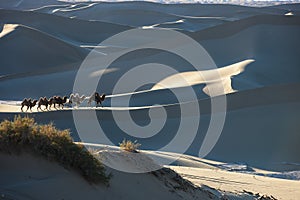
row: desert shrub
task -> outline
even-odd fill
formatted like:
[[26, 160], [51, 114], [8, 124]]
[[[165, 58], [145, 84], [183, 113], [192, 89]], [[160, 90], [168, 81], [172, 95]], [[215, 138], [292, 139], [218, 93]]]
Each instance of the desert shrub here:
[[73, 169], [78, 172], [88, 181], [92, 183], [103, 183], [108, 185], [109, 177], [105, 173], [105, 169], [101, 162], [97, 159], [82, 145], [73, 143], [69, 130], [58, 130], [51, 124], [41, 125], [37, 124], [33, 118], [16, 116], [13, 121], [4, 120], [0, 124], [0, 152], [11, 153], [16, 153], [27, 152], [42, 156], [48, 160], [57, 162], [66, 168]]
[[136, 141], [132, 142], [132, 141], [124, 139], [121, 143], [119, 143], [121, 149], [126, 151], [133, 152], [137, 152], [137, 149], [142, 145], [136, 142], [138, 141]]

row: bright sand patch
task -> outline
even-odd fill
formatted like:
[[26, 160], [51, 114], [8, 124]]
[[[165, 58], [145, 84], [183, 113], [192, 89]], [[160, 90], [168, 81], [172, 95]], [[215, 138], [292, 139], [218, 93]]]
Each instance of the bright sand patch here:
[[214, 96], [231, 93], [236, 91], [232, 88], [231, 81], [231, 77], [232, 77], [241, 73], [245, 70], [245, 67], [255, 61], [252, 59], [248, 59], [231, 65], [216, 69], [200, 71], [196, 71], [184, 72], [172, 75], [162, 80], [152, 87], [152, 90], [156, 90], [160, 89], [169, 88], [184, 87], [204, 83], [208, 84], [202, 89], [206, 94], [210, 96]]
[[187, 179], [191, 181], [196, 185], [200, 185], [204, 184], [217, 189], [234, 192], [241, 192], [244, 190], [255, 193], [266, 194], [274, 196], [275, 198], [287, 200], [294, 200], [300, 197], [300, 181], [288, 180], [266, 177], [249, 174], [238, 173], [234, 172], [230, 172], [222, 170], [199, 168], [183, 167], [179, 167], [171, 166], [170, 168], [174, 170]]
[[0, 33], [0, 38], [1, 38], [8, 34], [12, 32], [17, 28], [15, 27], [19, 27], [18, 26], [17, 24], [4, 24], [3, 27], [2, 31]]

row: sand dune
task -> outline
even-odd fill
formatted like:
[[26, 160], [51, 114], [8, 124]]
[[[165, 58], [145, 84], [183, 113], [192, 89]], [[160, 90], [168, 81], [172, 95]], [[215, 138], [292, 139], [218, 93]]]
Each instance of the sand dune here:
[[289, 10], [294, 11], [300, 11], [300, 5], [296, 3], [292, 4], [284, 4], [280, 5], [272, 6], [272, 8], [281, 9]]
[[203, 189], [194, 190], [192, 186], [184, 185], [188, 190], [174, 189], [179, 184], [167, 175], [159, 175], [166, 178], [164, 180], [160, 180], [152, 174], [130, 174], [108, 169], [108, 172], [112, 172], [113, 176], [110, 182], [110, 186], [106, 187], [102, 185], [92, 185], [87, 182], [75, 172], [67, 170], [56, 164], [27, 154], [20, 156], [16, 156], [0, 154], [1, 163], [6, 163], [0, 166], [0, 174], [1, 178], [0, 183], [0, 190], [2, 197], [16, 199], [55, 199], [59, 198], [70, 199], [93, 199], [101, 197], [103, 199], [141, 199], [147, 196], [151, 199], [182, 199], [184, 196], [184, 199], [211, 199], [210, 196], [216, 198], [213, 194]]
[[252, 26], [269, 24], [270, 25], [287, 25], [285, 26], [292, 25], [299, 25], [299, 16], [295, 16], [292, 18], [285, 17], [283, 12], [283, 14], [281, 15], [259, 15], [239, 20], [234, 21], [204, 30], [192, 33], [186, 33], [190, 35], [194, 38], [201, 41], [202, 40], [214, 39], [228, 37], [233, 35]]
[[96, 45], [106, 38], [110, 36], [126, 30], [130, 28], [129, 26], [125, 26], [117, 25], [110, 23], [102, 22], [88, 21], [73, 19], [52, 15], [42, 13], [21, 11], [11, 10], [1, 10], [0, 14], [0, 18], [2, 22], [7, 23], [20, 24], [39, 30], [62, 40], [66, 42], [72, 43], [74, 45]]
[[[226, 121], [220, 140], [207, 158], [229, 162], [244, 162], [252, 166], [265, 169], [282, 171], [287, 170], [299, 170], [299, 166], [295, 165], [288, 165], [284, 163], [300, 163], [297, 147], [300, 141], [298, 133], [300, 128], [297, 124], [299, 101], [299, 94], [295, 93], [299, 88], [298, 84], [281, 86], [261, 88], [250, 91], [241, 91], [236, 93], [230, 94], [227, 98], [228, 105]], [[174, 105], [164, 106], [168, 115], [168, 119], [163, 129], [154, 137], [150, 139], [138, 139], [145, 149], [155, 149], [160, 147], [173, 137], [174, 132], [170, 131], [166, 132], [168, 129], [173, 130], [178, 126], [178, 122], [180, 117], [179, 107], [194, 107], [195, 103], [199, 104], [201, 111], [201, 120], [200, 127], [194, 142], [186, 153], [192, 155], [197, 155], [200, 146], [208, 124], [210, 120], [210, 99], [205, 99], [198, 102], [192, 102], [179, 105]], [[74, 126], [72, 118], [72, 113], [69, 109], [64, 111], [37, 113], [32, 113], [39, 122], [45, 123], [48, 119], [52, 119], [58, 127], [71, 129], [73, 137], [78, 139], [77, 132]], [[125, 137], [134, 140], [138, 138], [126, 136], [116, 125], [111, 113], [111, 107], [106, 107], [97, 111], [103, 130], [108, 133], [119, 133], [107, 136], [117, 145]], [[149, 123], [148, 113], [150, 109], [144, 108], [131, 110], [131, 116], [137, 124], [145, 124]], [[2, 105], [2, 109], [1, 118], [12, 118], [16, 112], [9, 113], [4, 111], [8, 109], [12, 111], [20, 108], [19, 106], [9, 107]], [[77, 109], [76, 112], [80, 112], [86, 117], [93, 110], [85, 109]], [[137, 102], [143, 102], [147, 103], [146, 99], [155, 98], [155, 95], [144, 95], [145, 102], [141, 99]], [[188, 116], [183, 117], [193, 117], [194, 113], [191, 112]], [[241, 101], [241, 99], [247, 99], [247, 101]], [[122, 109], [116, 112], [123, 112]], [[290, 148], [285, 148], [287, 144]], [[94, 141], [84, 141], [87, 142], [96, 142]]]
[[[164, 28], [169, 28], [177, 30], [183, 30], [193, 32], [205, 29], [211, 27], [219, 25], [231, 20], [224, 17], [195, 17], [197, 18], [184, 16], [183, 15], [182, 19], [178, 20], [173, 23], [167, 22], [159, 24], [156, 24], [155, 27]], [[181, 23], [174, 23], [178, 21], [181, 21]]]
[[[194, 85], [199, 84], [206, 84], [203, 90], [207, 95], [212, 96], [222, 95], [234, 92], [236, 91], [232, 87], [231, 80], [232, 76], [242, 73], [247, 65], [255, 61], [250, 59], [232, 65], [217, 69], [213, 70], [198, 71], [192, 72], [185, 72], [176, 74], [166, 78], [160, 81], [153, 86], [151, 90], [155, 90], [165, 88], [185, 87]], [[224, 89], [218, 89], [219, 87]]]
[[[77, 62], [83, 59], [87, 52], [83, 49], [78, 48], [62, 41], [47, 34], [23, 25], [4, 25], [3, 30], [1, 33], [0, 50], [2, 53], [1, 65], [6, 67], [1, 71], [1, 75], [6, 75], [18, 73], [23, 73], [33, 71], [36, 69], [46, 68], [54, 66]], [[53, 49], [57, 49], [57, 51], [53, 51]], [[15, 27], [12, 30], [11, 27]]]
[[[299, 94], [295, 92], [300, 88], [299, 83], [293, 84], [279, 85], [241, 91], [227, 95], [227, 110], [231, 111], [246, 108], [257, 107], [276, 104], [281, 104], [297, 102], [299, 99]], [[106, 101], [103, 102], [104, 108], [97, 108], [101, 110], [125, 109], [140, 110], [147, 110], [151, 106], [163, 106], [167, 108], [174, 109], [180, 105], [177, 98], [172, 94], [164, 89], [159, 90], [153, 90], [117, 95], [108, 95]], [[1, 112], [20, 112], [20, 105], [21, 101], [0, 101]], [[198, 101], [200, 105], [202, 114], [206, 114], [210, 113], [210, 101], [209, 96], [205, 95], [201, 96], [198, 94], [199, 99]], [[175, 88], [174, 91], [183, 96], [187, 91], [185, 87]], [[196, 100], [188, 97], [181, 103], [190, 104], [195, 104]], [[83, 101], [83, 106], [77, 109], [89, 109], [92, 107], [83, 107], [87, 103]], [[196, 89], [201, 90], [201, 84], [194, 88]], [[129, 98], [131, 98], [129, 106], [126, 101]], [[242, 99], [247, 99], [247, 101], [239, 101]], [[114, 104], [110, 104], [113, 98]], [[166, 98], [161, 98], [162, 95]]]
[[16, 24], [4, 24], [2, 28], [2, 30], [0, 34], [0, 38], [1, 38], [8, 34], [12, 32], [16, 29], [18, 25]]
[[[2, 22], [0, 36], [0, 94], [0, 119], [13, 119], [16, 114], [33, 116], [38, 123], [48, 123], [52, 120], [59, 129], [70, 129], [73, 140], [91, 143], [94, 148], [106, 153], [102, 159], [117, 165], [124, 165], [130, 170], [162, 163], [150, 163], [143, 155], [164, 160], [175, 160], [181, 148], [163, 149], [174, 137], [182, 118], [201, 123], [194, 139], [182, 157], [172, 163], [172, 168], [197, 185], [207, 184], [196, 191], [173, 190], [173, 183], [168, 175], [157, 178], [150, 174], [127, 174], [113, 170], [112, 187], [107, 189], [100, 186], [92, 186], [83, 181], [77, 175], [54, 164], [26, 155], [20, 157], [1, 155], [0, 177], [0, 195], [4, 194], [11, 198], [31, 199], [92, 198], [99, 195], [105, 199], [140, 199], [154, 195], [155, 199], [203, 199], [211, 197], [218, 199], [225, 195], [230, 199], [254, 199], [254, 195], [248, 192], [272, 195], [281, 199], [296, 199], [294, 194], [298, 195], [299, 180], [282, 180], [274, 177], [292, 179], [300, 172], [299, 148], [300, 144], [299, 127], [300, 93], [300, 71], [299, 66], [300, 36], [299, 5], [287, 5], [258, 8], [228, 5], [206, 5], [198, 4], [168, 5], [145, 2], [130, 2], [112, 3], [98, 2], [70, 3], [51, 1], [4, 0], [0, 2], [0, 21]], [[131, 52], [117, 59], [106, 71], [98, 67], [99, 62], [85, 71], [91, 80], [95, 80], [102, 74], [97, 90], [108, 94], [103, 108], [87, 107], [86, 101], [78, 108], [67, 107], [63, 110], [52, 110], [48, 112], [38, 112], [35, 107], [32, 112], [20, 113], [20, 102], [24, 97], [37, 98], [42, 96], [69, 95], [72, 91], [77, 70], [90, 51], [100, 42], [118, 33], [135, 27], [174, 29], [190, 36], [204, 47], [219, 68], [211, 71], [209, 66], [203, 66], [203, 71], [195, 71], [192, 65], [182, 58], [178, 58], [170, 53], [152, 49], [147, 49]], [[113, 93], [115, 84], [124, 73], [139, 65], [155, 62], [167, 65], [178, 71], [178, 74], [170, 74], [157, 82], [132, 91], [125, 87], [121, 93]], [[203, 159], [197, 158], [213, 114], [220, 115], [219, 110], [212, 112], [210, 95], [216, 100], [226, 94], [226, 121], [220, 137], [212, 151]], [[167, 115], [164, 126], [157, 133], [149, 138], [146, 131], [138, 131], [135, 136], [129, 135], [119, 128], [113, 116], [113, 112], [121, 116], [128, 111], [136, 124], [145, 127], [153, 120], [162, 121], [162, 117], [150, 113], [163, 109]], [[93, 122], [91, 116], [95, 112], [101, 127], [111, 142], [97, 141], [93, 139], [98, 133], [94, 130], [88, 131], [80, 138], [74, 123], [72, 112], [79, 114], [88, 125]], [[140, 160], [123, 155], [116, 146], [108, 151], [102, 147], [113, 144], [117, 146], [124, 138], [139, 141], [143, 149]], [[106, 43], [97, 48], [96, 55], [103, 56], [129, 48], [142, 37], [134, 34], [129, 40], [112, 43]], [[224, 86], [224, 91], [212, 94], [208, 90], [208, 86], [219, 90], [220, 86]], [[179, 101], [169, 89], [185, 98]], [[180, 44], [170, 38], [174, 48], [180, 48]], [[196, 99], [188, 93], [191, 88], [195, 91]], [[186, 131], [186, 138], [192, 137], [194, 133]], [[128, 123], [128, 117], [121, 118], [122, 123]], [[182, 114], [180, 108], [188, 109], [188, 113]], [[200, 117], [195, 109], [196, 105], [200, 107]], [[292, 12], [294, 16], [283, 16], [288, 12]], [[241, 171], [247, 174], [227, 171]]]
[[[143, 174], [133, 174], [121, 172], [107, 168], [107, 172], [114, 174], [110, 181], [110, 186], [106, 187], [102, 185], [92, 185], [88, 183], [81, 177], [76, 172], [68, 170], [52, 162], [46, 161], [44, 159], [27, 154], [15, 155], [10, 155], [0, 154], [0, 160], [6, 163], [0, 167], [0, 174], [2, 178], [0, 181], [1, 190], [0, 190], [2, 198], [23, 199], [30, 199], [34, 198], [51, 199], [59, 198], [70, 199], [93, 198], [101, 196], [102, 199], [118, 199], [122, 198], [129, 199], [136, 199], [145, 198], [146, 194], [148, 199], [164, 198], [171, 199], [217, 199], [224, 198], [241, 200], [244, 199], [254, 200], [272, 191], [268, 186], [279, 187], [274, 197], [286, 199], [292, 199], [297, 192], [297, 187], [299, 187], [299, 182], [295, 181], [271, 179], [257, 176], [253, 178], [251, 175], [229, 172], [209, 167], [195, 168], [179, 167], [171, 166], [171, 168], [178, 172], [185, 178], [191, 181], [199, 187], [197, 188], [181, 178], [174, 172], [167, 168], [153, 173]], [[129, 163], [126, 153], [120, 152], [114, 155], [114, 158], [120, 158], [120, 164]], [[285, 194], [284, 190], [287, 183], [290, 193]], [[105, 156], [109, 156], [109, 152], [101, 152], [100, 155]], [[219, 189], [214, 189], [211, 187], [219, 187]], [[248, 183], [245, 187], [245, 182]], [[254, 194], [257, 192], [261, 194]]]
[[[264, 194], [268, 194], [272, 193], [275, 198], [281, 199], [292, 200], [297, 198], [300, 194], [298, 189], [300, 185], [300, 181], [292, 181], [282, 180], [271, 178], [266, 177], [254, 176], [250, 174], [242, 174], [229, 172], [225, 172], [221, 170], [210, 170], [198, 168], [178, 167], [170, 167], [174, 170], [180, 174], [185, 178], [198, 185], [204, 184], [221, 190], [230, 191], [247, 191], [253, 194], [258, 194], [256, 193]], [[276, 190], [273, 189], [276, 188]]]
[[[261, 14], [284, 14], [284, 10], [265, 7], [263, 8], [246, 7], [235, 5], [218, 5], [182, 4], [180, 6], [176, 5], [165, 5], [148, 2], [121, 2], [117, 4], [101, 2], [103, 3], [92, 4], [93, 6], [79, 6], [81, 7], [85, 7], [85, 9], [73, 10], [72, 6], [69, 9], [64, 6], [60, 9], [55, 8], [55, 14], [67, 17], [74, 16], [81, 19], [91, 19], [95, 20], [106, 21], [133, 26], [149, 25], [154, 24], [168, 22], [165, 20], [176, 20], [177, 17], [185, 18], [185, 16], [224, 17], [228, 19], [232, 19], [237, 20], [243, 18]], [[44, 12], [46, 10], [42, 9], [38, 11]], [[146, 15], [151, 16], [150, 18], [146, 18]], [[140, 16], [135, 18], [130, 16]], [[46, 11], [49, 12], [49, 7]], [[160, 16], [160, 19], [155, 17]], [[92, 3], [85, 3], [88, 5]], [[97, 11], [101, 10], [101, 12]]]
[[22, 10], [36, 8], [42, 7], [46, 5], [64, 5], [65, 3], [59, 1], [53, 0], [32, 0], [28, 1], [24, 0], [3, 0], [2, 2], [1, 0], [0, 6], [1, 8], [10, 9], [18, 9]]
[[246, 69], [245, 73], [243, 73], [235, 79], [232, 84], [237, 90], [241, 90], [277, 84], [282, 84], [294, 82], [299, 82], [300, 73], [298, 68], [299, 62], [296, 55], [299, 50], [300, 45], [297, 37], [300, 33], [298, 24], [299, 20], [280, 16], [258, 16], [234, 22], [231, 22], [201, 31], [189, 34], [201, 43], [219, 67], [224, 63], [229, 64], [228, 60], [234, 61], [238, 59], [242, 60], [246, 58], [253, 58], [255, 61]]
[[[227, 65], [251, 58], [255, 60], [245, 72], [233, 79], [232, 86], [235, 90], [240, 90], [251, 89], [268, 85], [279, 84], [285, 84], [299, 81], [299, 71], [298, 67], [299, 62], [296, 55], [300, 46], [297, 39], [300, 31], [297, 25], [298, 21], [296, 17], [291, 18], [287, 18], [283, 16], [259, 16], [235, 22], [229, 22], [224, 25], [220, 25], [215, 28], [211, 28], [191, 34], [191, 36], [199, 41], [205, 48], [212, 57], [219, 67]], [[40, 96], [49, 96], [57, 94], [63, 95], [71, 93], [72, 87], [72, 80], [77, 72], [73, 70], [78, 68], [83, 58], [82, 52], [89, 51], [88, 44], [93, 44], [118, 31], [125, 30], [126, 27], [111, 24], [96, 22], [87, 22], [80, 20], [72, 20], [56, 16], [29, 12], [7, 11], [0, 11], [1, 19], [8, 22], [16, 22], [26, 24], [25, 29], [36, 33], [37, 29], [40, 36], [33, 39], [41, 39], [42, 44], [48, 45], [48, 36], [54, 40], [59, 39], [57, 44], [54, 49], [58, 48], [60, 51], [60, 45], [67, 45], [70, 51], [77, 52], [81, 52], [78, 56], [70, 52], [72, 58], [54, 59], [50, 59], [47, 52], [43, 51], [36, 51], [37, 47], [32, 49], [37, 52], [25, 57], [32, 58], [27, 63], [34, 61], [36, 68], [46, 65], [45, 62], [39, 64], [33, 57], [49, 59], [47, 66], [52, 69], [52, 72], [58, 72], [59, 76], [47, 75], [49, 71], [39, 68], [38, 74], [27, 74], [28, 77], [39, 74], [44, 74], [44, 79], [51, 80], [55, 78], [59, 78], [58, 82], [66, 86], [62, 91], [55, 91], [57, 87], [51, 87], [47, 90], [41, 89], [39, 93], [34, 92], [29, 88], [34, 88], [38, 85], [41, 85], [42, 78], [25, 78], [17, 79], [13, 76], [2, 80], [1, 86], [2, 99], [11, 100], [9, 99], [20, 100], [27, 96], [32, 96], [36, 98]], [[105, 76], [103, 81], [108, 83], [118, 77], [138, 63], [147, 62], [152, 59], [157, 60], [173, 67], [181, 72], [190, 71], [190, 67], [186, 62], [176, 59], [165, 59], [168, 55], [162, 52], [148, 51], [143, 51], [128, 55], [125, 59], [121, 59], [114, 63], [113, 68], [120, 69], [109, 75]], [[3, 51], [5, 53], [17, 51], [24, 58], [26, 54], [21, 48], [13, 49], [10, 47]], [[99, 89], [109, 94], [112, 90], [112, 84], [104, 84]], [[1, 65], [5, 66], [10, 61], [13, 54], [9, 54], [5, 59], [0, 61]], [[23, 66], [28, 61], [14, 59], [14, 66]], [[105, 47], [98, 50], [105, 53], [118, 50], [111, 47]], [[5, 38], [2, 38], [1, 43], [8, 45], [13, 46], [14, 41], [9, 41]], [[265, 34], [264, 30], [268, 30], [269, 38], [265, 38]], [[33, 19], [39, 19], [44, 23], [36, 23]], [[93, 29], [97, 29], [94, 35], [89, 34]], [[24, 91], [17, 90], [24, 84]], [[9, 90], [5, 90], [9, 84], [12, 88]], [[34, 65], [30, 64], [30, 68], [34, 69]], [[287, 66], [288, 70], [282, 67], [282, 65]], [[94, 69], [91, 74], [100, 69]], [[63, 26], [66, 22], [69, 26]], [[77, 27], [81, 27], [79, 33]], [[105, 34], [103, 34], [103, 28], [104, 26]], [[71, 60], [72, 63], [65, 64]], [[43, 35], [47, 32], [50, 35]], [[71, 33], [68, 31], [75, 29]], [[19, 92], [17, 96], [14, 93]], [[293, 46], [293, 50], [289, 49]], [[38, 91], [37, 87], [34, 91]]]

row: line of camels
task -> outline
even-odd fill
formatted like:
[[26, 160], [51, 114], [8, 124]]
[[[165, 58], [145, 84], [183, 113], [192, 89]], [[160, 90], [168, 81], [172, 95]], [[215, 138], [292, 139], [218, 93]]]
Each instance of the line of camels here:
[[[23, 108], [27, 106], [26, 113], [28, 110], [32, 111], [32, 108], [36, 106], [37, 104], [37, 110], [40, 111], [38, 110], [44, 111], [51, 110], [52, 105], [54, 109], [63, 109], [65, 104], [67, 104], [67, 103], [72, 106], [74, 105], [78, 108], [82, 102], [87, 99], [88, 101], [88, 106], [91, 106], [91, 103], [94, 101], [96, 105], [96, 108], [99, 104], [103, 107], [102, 103], [105, 99], [106, 95], [104, 94], [100, 95], [98, 92], [94, 92], [91, 96], [86, 97], [85, 95], [80, 96], [78, 93], [74, 94], [72, 93], [69, 98], [66, 96], [62, 97], [60, 96], [54, 96], [48, 99], [46, 98], [48, 97], [42, 97], [38, 100], [33, 100], [30, 98], [26, 98], [22, 101], [21, 106], [21, 111], [24, 112]], [[43, 105], [44, 109], [41, 109]]]

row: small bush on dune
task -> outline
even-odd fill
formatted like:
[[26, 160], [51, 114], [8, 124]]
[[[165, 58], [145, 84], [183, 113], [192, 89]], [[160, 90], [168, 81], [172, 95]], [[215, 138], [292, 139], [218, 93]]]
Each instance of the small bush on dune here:
[[119, 143], [121, 149], [126, 151], [133, 152], [137, 152], [137, 149], [142, 145], [136, 142], [138, 141], [136, 141], [132, 142], [132, 141], [124, 139], [120, 144]]
[[107, 185], [109, 181], [109, 177], [105, 173], [105, 169], [100, 161], [93, 156], [83, 145], [75, 144], [72, 139], [68, 130], [59, 130], [54, 127], [53, 124], [39, 125], [35, 122], [33, 118], [16, 116], [14, 121], [5, 120], [0, 123], [0, 152], [13, 153], [30, 152], [42, 156], [48, 160], [57, 162], [67, 168], [74, 169], [80, 173], [85, 179], [92, 183], [103, 183]]

